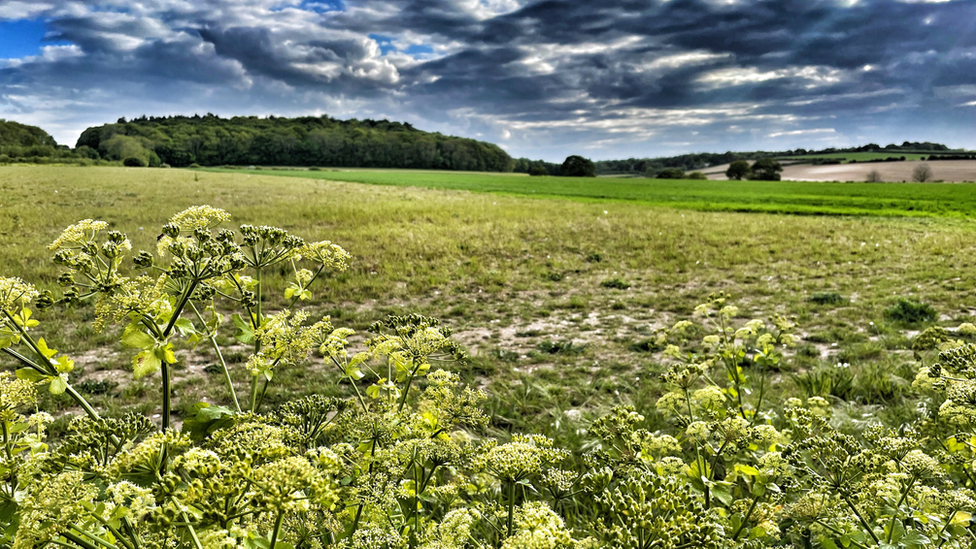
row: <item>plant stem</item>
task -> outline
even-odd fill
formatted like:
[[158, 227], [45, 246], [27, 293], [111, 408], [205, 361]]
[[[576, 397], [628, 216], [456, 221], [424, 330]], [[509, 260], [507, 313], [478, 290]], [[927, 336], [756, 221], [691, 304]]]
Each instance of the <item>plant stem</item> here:
[[748, 521], [756, 507], [758, 503], [760, 498], [757, 497], [753, 499], [753, 501], [751, 505], [743, 519], [742, 522], [733, 535], [732, 541], [735, 542], [745, 527]]
[[891, 518], [889, 524], [887, 539], [886, 541], [890, 544], [893, 536], [893, 528], [898, 515], [898, 510], [907, 497], [917, 477], [913, 475], [905, 489], [905, 490], [895, 507]]
[[170, 427], [171, 399], [170, 374], [169, 364], [164, 360], [161, 367], [162, 385], [163, 400], [162, 405], [162, 430], [166, 432]]
[[271, 539], [270, 540], [270, 549], [275, 549], [280, 529], [284, 516], [283, 512], [279, 511], [274, 526]]
[[[226, 382], [234, 403], [236, 409], [238, 413], [242, 412], [229, 370], [218, 343], [214, 334], [210, 333], [208, 338], [219, 360], [224, 373]], [[190, 305], [202, 325], [206, 325], [205, 321], [191, 300]]]
[[880, 540], [873, 531], [873, 530], [865, 520], [846, 494], [841, 494], [843, 499], [851, 509], [865, 528], [877, 545], [880, 545]]
[[[56, 368], [51, 364], [50, 360], [41, 353], [36, 345], [27, 333], [19, 326], [17, 326], [23, 337], [34, 352], [45, 361], [49, 369], [47, 372], [39, 365], [13, 350], [9, 348], [2, 349], [2, 351], [29, 367], [44, 375], [58, 375]], [[93, 419], [98, 420], [100, 417], [86, 400], [69, 385], [67, 385], [66, 391], [86, 412]], [[7, 314], [8, 318], [11, 316]]]
[[509, 495], [508, 508], [507, 527], [508, 537], [511, 537], [513, 534], [513, 520], [515, 501], [515, 483], [509, 480]]

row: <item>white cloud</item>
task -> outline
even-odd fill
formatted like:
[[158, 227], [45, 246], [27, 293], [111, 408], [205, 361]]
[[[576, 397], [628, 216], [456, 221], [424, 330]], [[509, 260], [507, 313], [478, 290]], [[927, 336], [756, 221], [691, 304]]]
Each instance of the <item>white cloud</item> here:
[[806, 129], [800, 130], [780, 131], [771, 133], [767, 136], [771, 138], [789, 136], [800, 136], [824, 134], [837, 134], [836, 130], [832, 128], [817, 128], [815, 129]]
[[755, 67], [741, 67], [715, 70], [704, 74], [698, 78], [698, 82], [705, 87], [710, 89], [728, 86], [736, 86], [748, 84], [755, 84], [777, 80], [788, 79], [805, 81], [805, 87], [815, 87], [836, 84], [842, 82], [846, 77], [845, 71], [825, 66], [803, 66], [763, 71]]
[[37, 2], [11, 1], [0, 2], [0, 20], [6, 19], [11, 20], [32, 19], [54, 7], [52, 4]]

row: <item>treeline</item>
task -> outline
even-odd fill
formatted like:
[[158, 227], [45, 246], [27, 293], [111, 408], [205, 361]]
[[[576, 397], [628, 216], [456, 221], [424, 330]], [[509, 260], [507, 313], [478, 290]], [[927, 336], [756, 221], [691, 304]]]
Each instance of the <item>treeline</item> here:
[[[601, 175], [618, 174], [630, 174], [654, 177], [667, 169], [679, 169], [685, 171], [693, 171], [741, 160], [754, 160], [766, 158], [776, 158], [795, 157], [826, 154], [866, 152], [910, 152], [933, 151], [952, 151], [948, 146], [938, 143], [905, 141], [901, 145], [893, 144], [882, 146], [872, 143], [858, 147], [846, 148], [829, 148], [818, 150], [797, 149], [784, 151], [763, 151], [712, 153], [692, 153], [668, 157], [650, 158], [632, 158], [620, 160], [595, 161], [597, 173]], [[529, 172], [520, 168], [528, 164], [533, 166], [539, 163], [520, 158], [516, 165], [516, 171]], [[839, 160], [824, 159], [821, 163], [840, 163]]]
[[383, 120], [338, 120], [328, 116], [291, 118], [250, 116], [226, 119], [208, 113], [204, 116], [145, 117], [87, 129], [78, 140], [76, 150], [84, 156], [124, 162], [129, 165], [186, 167], [195, 164], [206, 166], [231, 165], [302, 166], [328, 166], [430, 169], [503, 172], [512, 170], [514, 162], [508, 154], [496, 145], [475, 140], [421, 131], [408, 124]]
[[9, 163], [13, 162], [26, 163], [44, 163], [76, 160], [77, 156], [67, 147], [58, 145], [52, 136], [40, 128], [23, 124], [17, 122], [0, 119], [0, 163]]

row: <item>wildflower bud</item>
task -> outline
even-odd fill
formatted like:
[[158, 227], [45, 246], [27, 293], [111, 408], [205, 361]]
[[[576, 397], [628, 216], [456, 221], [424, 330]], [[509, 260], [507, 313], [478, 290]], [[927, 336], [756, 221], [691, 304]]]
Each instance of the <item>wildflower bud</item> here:
[[62, 273], [58, 278], [57, 282], [59, 286], [64, 287], [68, 287], [74, 285], [75, 282], [71, 273]]
[[92, 242], [87, 242], [80, 248], [84, 253], [90, 256], [94, 256], [98, 255], [99, 250], [96, 244]]
[[198, 228], [194, 230], [194, 236], [198, 241], [202, 243], [210, 240], [212, 236], [211, 232], [205, 228]]
[[257, 228], [253, 226], [249, 225], [240, 225], [240, 231], [243, 241], [244, 245], [253, 245], [257, 243], [260, 239]]
[[175, 238], [179, 236], [180, 229], [176, 224], [168, 223], [162, 227], [162, 233], [166, 236], [171, 238]]
[[63, 266], [71, 266], [72, 261], [71, 260], [72, 257], [70, 252], [66, 250], [62, 250], [57, 252], [54, 256], [53, 261], [57, 264]]
[[215, 288], [207, 284], [199, 284], [194, 294], [194, 299], [201, 300], [207, 300], [212, 299], [216, 292]]
[[187, 247], [185, 254], [188, 259], [195, 262], [200, 261], [203, 257], [203, 251], [198, 247], [192, 245]]
[[77, 290], [73, 288], [68, 288], [63, 294], [62, 298], [62, 302], [69, 305], [77, 305], [80, 301], [79, 296]]
[[203, 251], [208, 255], [213, 256], [218, 256], [223, 255], [223, 246], [212, 239], [201, 243]]
[[169, 252], [175, 257], [183, 256], [186, 252], [186, 245], [179, 241], [173, 241], [168, 247]]
[[104, 256], [109, 259], [114, 259], [119, 255], [120, 249], [119, 245], [110, 241], [103, 243], [101, 251]]
[[237, 253], [230, 256], [229, 261], [230, 267], [234, 270], [238, 270], [242, 269], [246, 266], [246, 262], [244, 258], [241, 254]]
[[174, 278], [183, 278], [187, 276], [189, 272], [189, 270], [184, 260], [174, 260], [169, 270], [170, 276]]
[[108, 232], [107, 235], [109, 241], [114, 243], [120, 245], [126, 240], [126, 236], [123, 232], [113, 230]]
[[234, 243], [234, 232], [230, 230], [226, 229], [221, 229], [216, 236], [216, 241], [223, 243]]
[[256, 305], [255, 297], [256, 298], [255, 292], [250, 291], [246, 290], [242, 292], [241, 303], [246, 307], [252, 307]]
[[56, 301], [52, 293], [47, 290], [43, 290], [35, 301], [35, 303], [38, 309], [46, 309], [54, 305]]
[[154, 258], [150, 252], [146, 251], [140, 251], [133, 259], [136, 266], [140, 268], [145, 269], [152, 267], [154, 263]]
[[290, 235], [283, 240], [283, 247], [290, 250], [296, 249], [304, 245], [304, 240], [298, 236]]

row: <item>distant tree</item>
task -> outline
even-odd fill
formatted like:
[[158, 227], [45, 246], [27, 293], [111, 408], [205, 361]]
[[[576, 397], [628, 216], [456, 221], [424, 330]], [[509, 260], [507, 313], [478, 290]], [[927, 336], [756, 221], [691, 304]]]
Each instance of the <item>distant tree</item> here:
[[750, 166], [748, 161], [742, 160], [736, 160], [731, 163], [725, 173], [729, 180], [741, 180], [748, 177], [750, 173]]
[[875, 182], [881, 182], [883, 181], [881, 173], [877, 170], [871, 170], [867, 175], [865, 181], [874, 183]]
[[656, 177], [659, 179], [681, 179], [685, 178], [685, 173], [683, 169], [677, 168], [665, 168], [657, 173]]
[[699, 171], [695, 171], [685, 176], [686, 179], [695, 180], [707, 180], [708, 178], [704, 173]]
[[542, 166], [535, 166], [530, 168], [528, 174], [531, 176], [548, 176], [549, 174], [548, 170]]
[[562, 176], [573, 177], [596, 177], [596, 171], [595, 164], [590, 160], [580, 156], [573, 155], [566, 158], [561, 167], [560, 171]]
[[146, 167], [146, 163], [143, 159], [136, 157], [128, 157], [123, 160], [123, 165], [129, 167]]
[[764, 158], [757, 161], [752, 165], [751, 170], [752, 174], [750, 179], [768, 181], [779, 181], [781, 177], [780, 173], [783, 169], [779, 162], [771, 158]]
[[928, 164], [919, 164], [913, 169], [913, 173], [912, 177], [914, 182], [925, 182], [930, 180], [933, 178], [933, 174], [932, 170]]

